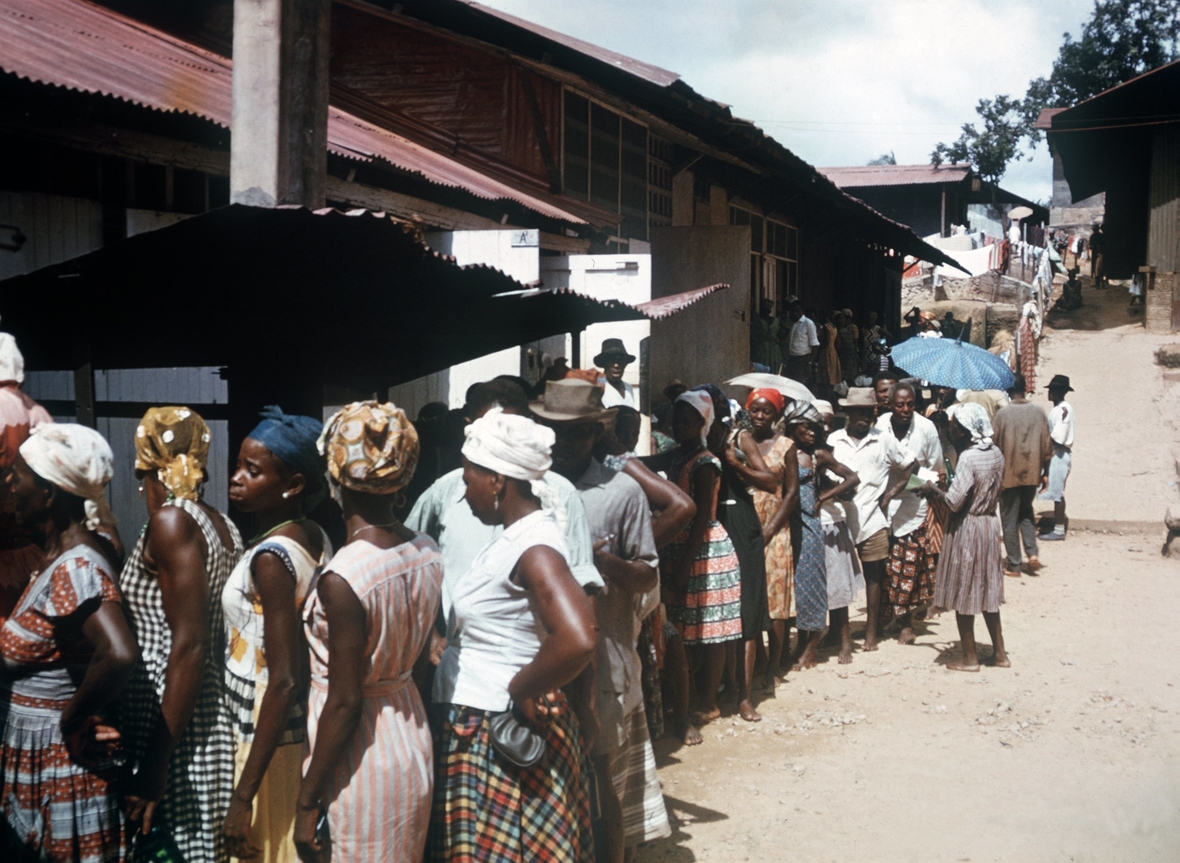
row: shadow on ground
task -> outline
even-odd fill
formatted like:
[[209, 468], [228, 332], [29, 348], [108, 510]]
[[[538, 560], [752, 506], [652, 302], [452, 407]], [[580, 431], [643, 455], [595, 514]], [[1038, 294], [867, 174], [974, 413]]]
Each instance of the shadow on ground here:
[[[1129, 303], [1128, 282], [1114, 281], [1105, 289], [1094, 289], [1092, 278], [1081, 276], [1083, 306], [1069, 311], [1047, 311], [1045, 323], [1052, 330], [1070, 330], [1093, 331], [1111, 329], [1131, 324], [1142, 324], [1144, 319], [1141, 305], [1136, 313], [1129, 313]], [[1054, 289], [1054, 301], [1061, 297], [1061, 285], [1056, 285]]]

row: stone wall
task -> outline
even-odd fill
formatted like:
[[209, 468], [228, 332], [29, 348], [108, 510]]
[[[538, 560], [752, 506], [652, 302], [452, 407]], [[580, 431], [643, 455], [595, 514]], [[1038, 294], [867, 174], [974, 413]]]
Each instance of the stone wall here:
[[1176, 273], [1156, 273], [1154, 277], [1154, 289], [1146, 291], [1145, 303], [1146, 309], [1146, 315], [1145, 326], [1148, 333], [1166, 334], [1172, 332], [1172, 308], [1174, 297]]

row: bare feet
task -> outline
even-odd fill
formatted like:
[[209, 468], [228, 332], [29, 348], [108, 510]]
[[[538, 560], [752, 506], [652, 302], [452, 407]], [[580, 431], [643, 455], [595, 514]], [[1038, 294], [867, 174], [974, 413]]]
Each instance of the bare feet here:
[[850, 643], [842, 645], [842, 646], [838, 656], [838, 663], [843, 665], [852, 663], [852, 647]]
[[708, 711], [699, 711], [693, 714], [692, 719], [694, 724], [698, 726], [704, 725], [721, 717], [722, 713], [720, 708], [716, 706]]
[[958, 661], [956, 662], [948, 663], [946, 666], [947, 669], [952, 671], [967, 672], [980, 672], [980, 664], [968, 664], [964, 661]]
[[878, 651], [878, 646], [876, 636], [870, 636], [866, 634], [864, 642], [862, 646], [862, 651], [869, 652]]
[[909, 627], [904, 627], [899, 634], [898, 639], [899, 644], [907, 645], [915, 643], [916, 640], [916, 636], [913, 629]]
[[758, 722], [762, 721], [762, 717], [757, 711], [748, 698], [740, 702], [739, 707], [739, 712], [742, 719], [748, 722]]
[[703, 738], [699, 730], [691, 724], [688, 724], [685, 732], [683, 736], [684, 745], [691, 746], [699, 745], [703, 743]]
[[1040, 562], [1038, 557], [1034, 555], [1029, 557], [1026, 564], [1026, 571], [1033, 573], [1037, 572], [1043, 568], [1043, 564]]
[[1003, 574], [1008, 577], [1015, 578], [1021, 578], [1022, 576], [1021, 571], [1016, 571], [1005, 569]]
[[994, 653], [990, 664], [994, 667], [999, 668], [1007, 668], [1011, 667], [1011, 662], [1005, 653]]

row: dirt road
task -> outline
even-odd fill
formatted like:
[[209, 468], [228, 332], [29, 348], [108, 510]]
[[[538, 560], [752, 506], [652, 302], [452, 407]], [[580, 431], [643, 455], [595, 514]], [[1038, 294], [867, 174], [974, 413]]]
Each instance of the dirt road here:
[[[852, 666], [839, 666], [829, 651], [818, 669], [796, 674], [760, 707], [765, 721], [754, 725], [729, 717], [704, 728], [705, 744], [691, 750], [666, 739], [657, 744], [665, 793], [677, 827], [673, 838], [642, 847], [639, 861], [1171, 861], [1180, 859], [1180, 672], [1175, 661], [1180, 645], [1175, 616], [1180, 604], [1180, 562], [1159, 557], [1162, 533], [1117, 535], [1074, 531], [1067, 542], [1042, 546], [1043, 574], [1007, 580], [1003, 622], [1013, 667], [963, 675], [942, 667], [959, 652], [953, 613], [922, 625], [916, 645], [903, 647], [890, 640], [876, 654], [855, 653]], [[1118, 318], [1094, 305], [1092, 329], [1048, 331], [1042, 384], [1055, 372], [1070, 374], [1077, 389], [1078, 445], [1068, 501], [1074, 518], [1158, 522], [1174, 490], [1171, 454], [1177, 403], [1150, 359], [1156, 340], [1125, 324], [1125, 296], [1106, 300]], [[982, 620], [977, 621], [983, 657], [991, 652]], [[863, 629], [863, 613], [853, 619], [854, 632]]]

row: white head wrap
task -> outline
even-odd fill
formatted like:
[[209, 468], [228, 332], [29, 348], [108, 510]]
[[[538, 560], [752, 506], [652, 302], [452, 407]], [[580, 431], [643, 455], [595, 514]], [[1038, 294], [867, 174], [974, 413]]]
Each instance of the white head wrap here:
[[702, 390], [688, 390], [680, 395], [676, 401], [686, 403], [694, 409], [704, 420], [701, 432], [702, 443], [706, 442], [714, 420], [714, 406], [713, 401], [709, 393]]
[[506, 477], [529, 481], [532, 492], [540, 501], [543, 509], [551, 510], [559, 523], [565, 525], [565, 511], [556, 493], [543, 479], [552, 464], [551, 450], [556, 438], [552, 429], [540, 425], [525, 417], [506, 413], [499, 407], [494, 407], [466, 428], [462, 455], [471, 462]]
[[947, 411], [948, 417], [957, 422], [970, 433], [973, 443], [990, 446], [992, 442], [993, 429], [986, 410], [981, 405], [969, 402], [953, 404]]
[[66, 491], [86, 500], [87, 529], [94, 530], [101, 523], [112, 524], [116, 521], [106, 502], [105, 489], [113, 474], [113, 454], [107, 442], [97, 431], [83, 425], [64, 423], [60, 424], [43, 424], [32, 430], [29, 437], [19, 448], [20, 454], [37, 475]]
[[11, 334], [0, 332], [0, 382], [7, 381], [14, 381], [21, 384], [24, 379], [24, 361], [23, 356], [18, 347], [15, 339]]

